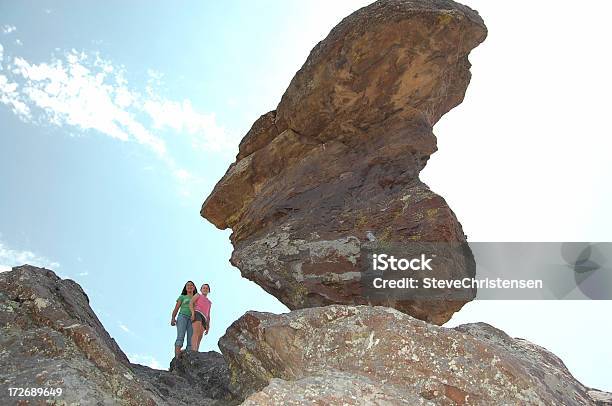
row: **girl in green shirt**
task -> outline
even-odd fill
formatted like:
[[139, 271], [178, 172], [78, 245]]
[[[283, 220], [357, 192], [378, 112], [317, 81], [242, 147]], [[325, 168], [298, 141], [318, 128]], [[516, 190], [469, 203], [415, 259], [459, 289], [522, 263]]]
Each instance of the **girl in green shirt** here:
[[171, 324], [173, 326], [177, 325], [177, 338], [175, 342], [175, 356], [179, 356], [183, 345], [185, 334], [187, 334], [187, 342], [186, 349], [191, 349], [191, 342], [193, 331], [191, 320], [190, 301], [196, 291], [195, 285], [192, 281], [188, 281], [184, 286], [180, 296], [177, 299], [175, 307], [172, 313]]

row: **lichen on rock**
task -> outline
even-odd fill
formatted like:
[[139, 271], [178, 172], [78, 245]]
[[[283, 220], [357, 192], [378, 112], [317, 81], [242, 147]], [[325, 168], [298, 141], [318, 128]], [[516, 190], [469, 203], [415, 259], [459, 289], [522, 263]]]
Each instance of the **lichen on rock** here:
[[247, 405], [307, 404], [317, 399], [331, 405], [371, 405], [360, 397], [384, 404], [481, 405], [588, 405], [603, 404], [611, 395], [585, 387], [574, 378], [560, 359], [545, 349], [525, 340], [512, 338], [502, 331], [484, 323], [463, 325], [450, 329], [429, 324], [393, 309], [384, 307], [332, 305], [325, 307], [303, 309], [284, 314], [249, 312], [232, 324], [220, 341], [219, 345], [235, 378], [229, 386], [237, 398], [246, 398]]

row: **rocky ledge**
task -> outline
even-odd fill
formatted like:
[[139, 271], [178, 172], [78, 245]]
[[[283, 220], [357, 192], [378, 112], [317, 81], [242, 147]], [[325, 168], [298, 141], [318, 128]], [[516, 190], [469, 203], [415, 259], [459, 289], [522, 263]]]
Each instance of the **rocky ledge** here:
[[502, 331], [484, 323], [468, 324], [451, 329], [428, 324], [391, 308], [384, 307], [331, 305], [326, 307], [299, 310], [283, 315], [249, 312], [230, 326], [219, 344], [232, 372], [230, 388], [237, 398], [247, 398], [246, 405], [301, 404], [314, 403], [340, 405], [372, 404], [439, 405], [579, 405], [607, 404], [601, 400], [611, 395], [585, 387], [573, 377], [559, 358], [545, 349], [522, 339], [511, 338]]
[[[369, 262], [364, 252], [417, 242], [451, 242], [462, 244], [466, 241], [461, 225], [444, 199], [430, 190], [419, 178], [419, 173], [436, 149], [436, 138], [431, 130], [440, 117], [462, 101], [470, 79], [468, 53], [486, 38], [487, 30], [478, 13], [465, 6], [446, 0], [381, 0], [357, 11], [343, 20], [312, 51], [304, 64], [294, 77], [276, 109], [259, 117], [241, 142], [237, 158], [203, 204], [201, 214], [220, 229], [231, 228], [234, 248], [231, 262], [241, 270], [243, 276], [257, 283], [292, 309], [333, 304], [376, 304], [394, 307], [426, 321], [441, 324], [449, 319], [475, 292], [460, 300], [398, 300], [387, 297], [366, 298], [363, 292], [362, 272]], [[440, 278], [472, 276], [470, 248], [461, 253], [466, 256], [461, 265], [435, 270]]]
[[169, 371], [157, 370], [131, 363], [103, 327], [89, 306], [86, 294], [75, 281], [59, 279], [52, 271], [23, 265], [0, 275], [0, 404], [15, 404], [15, 399], [8, 396], [8, 387], [61, 387], [64, 393], [58, 398], [20, 399], [31, 404], [84, 405], [237, 405], [301, 405], [313, 404], [338, 405], [511, 405], [612, 405], [612, 394], [588, 388], [573, 378], [560, 359], [543, 348], [524, 340], [511, 338], [501, 331], [483, 323], [464, 325], [451, 329], [431, 325], [389, 307], [335, 305], [294, 311], [286, 314], [248, 312], [229, 327], [219, 344], [222, 353], [186, 353], [172, 361]]
[[63, 388], [62, 397], [38, 398], [42, 403], [54, 401], [59, 405], [173, 405], [177, 406], [231, 404], [229, 393], [229, 372], [222, 355], [218, 353], [188, 353], [174, 361], [169, 371], [161, 371], [130, 363], [126, 356], [104, 328], [89, 305], [88, 297], [76, 282], [59, 278], [50, 270], [25, 265], [0, 274], [0, 387], [0, 405], [15, 404], [16, 399], [9, 396], [8, 387], [36, 387]]

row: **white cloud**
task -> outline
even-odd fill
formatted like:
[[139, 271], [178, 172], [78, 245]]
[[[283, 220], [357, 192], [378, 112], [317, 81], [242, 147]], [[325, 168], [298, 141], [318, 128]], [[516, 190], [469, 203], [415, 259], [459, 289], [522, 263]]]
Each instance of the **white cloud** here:
[[178, 194], [183, 197], [187, 200], [195, 196], [193, 192], [196, 190], [200, 190], [204, 182], [203, 178], [199, 177], [184, 169], [174, 169], [174, 175], [178, 182]]
[[[121, 85], [122, 79], [121, 74], [114, 74], [111, 65], [96, 60], [92, 66], [88, 66], [88, 56], [72, 51], [64, 61], [58, 59], [50, 63], [32, 64], [22, 58], [16, 57], [12, 64], [12, 73], [22, 81], [20, 95], [24, 103], [39, 108], [47, 121], [58, 126], [67, 125], [82, 130], [95, 130], [100, 133], [126, 142], [131, 137], [141, 144], [146, 145], [162, 157], [166, 155], [166, 147], [162, 139], [152, 134], [127, 111], [123, 109], [130, 92], [125, 86]], [[121, 101], [120, 105], [115, 103], [116, 97]]]
[[9, 24], [2, 26], [1, 30], [3, 34], [9, 34], [15, 31], [16, 31], [16, 27], [12, 25], [7, 25]]
[[157, 360], [157, 359], [152, 356], [143, 354], [128, 354], [128, 359], [129, 357], [130, 362], [147, 366], [154, 369], [162, 369], [161, 364]]
[[90, 274], [87, 272], [82, 272], [77, 274], [79, 276], [87, 276]]
[[157, 93], [152, 83], [161, 81], [163, 74], [152, 70], [148, 71], [149, 80], [144, 93], [130, 85], [125, 77], [125, 69], [101, 58], [98, 54], [91, 55], [73, 50], [46, 63], [33, 63], [21, 57], [6, 58], [4, 74], [0, 76], [0, 103], [10, 108], [22, 121], [37, 124], [49, 124], [64, 128], [68, 131], [90, 131], [122, 141], [134, 141], [148, 148], [157, 155], [184, 189], [197, 183], [198, 179], [174, 160], [162, 135], [171, 131], [184, 136], [194, 150], [207, 152], [232, 151], [237, 143], [217, 121], [214, 114], [197, 111], [189, 100], [175, 101], [164, 98]]
[[0, 241], [0, 272], [10, 271], [12, 267], [27, 264], [39, 267], [42, 267], [54, 270], [60, 267], [60, 264], [56, 262], [27, 250], [20, 250], [12, 249], [4, 245], [4, 243]]
[[0, 103], [4, 104], [10, 107], [13, 113], [24, 120], [29, 120], [31, 116], [29, 107], [21, 100], [17, 90], [19, 86], [17, 83], [9, 81], [5, 75], [0, 75]]
[[124, 324], [120, 322], [118, 324], [120, 329], [124, 331], [124, 332], [131, 333], [131, 330]]
[[156, 97], [152, 97], [144, 102], [143, 107], [144, 111], [149, 115], [153, 123], [153, 127], [157, 129], [164, 129], [168, 128], [180, 133], [186, 134], [190, 136], [193, 148], [202, 151], [218, 151], [232, 148], [236, 143], [234, 139], [230, 137], [224, 127], [217, 124], [215, 113], [202, 113], [195, 111], [189, 99], [181, 102], [166, 100]]

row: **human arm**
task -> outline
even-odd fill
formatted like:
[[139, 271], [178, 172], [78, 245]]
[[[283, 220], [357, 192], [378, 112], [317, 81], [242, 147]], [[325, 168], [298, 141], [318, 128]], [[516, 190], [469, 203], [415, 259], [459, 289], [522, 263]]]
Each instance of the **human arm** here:
[[200, 295], [196, 293], [191, 299], [189, 305], [190, 310], [191, 314], [191, 320], [194, 321], [195, 319], [195, 307], [194, 309], [196, 298]]
[[173, 326], [176, 325], [176, 316], [180, 308], [181, 303], [179, 302], [181, 301], [177, 300], [175, 307], [172, 313], [171, 319], [171, 323], [169, 323]]
[[210, 315], [210, 311], [209, 309], [208, 316], [207, 325], [205, 330], [204, 333], [206, 335], [208, 334], [210, 327], [211, 319]]

